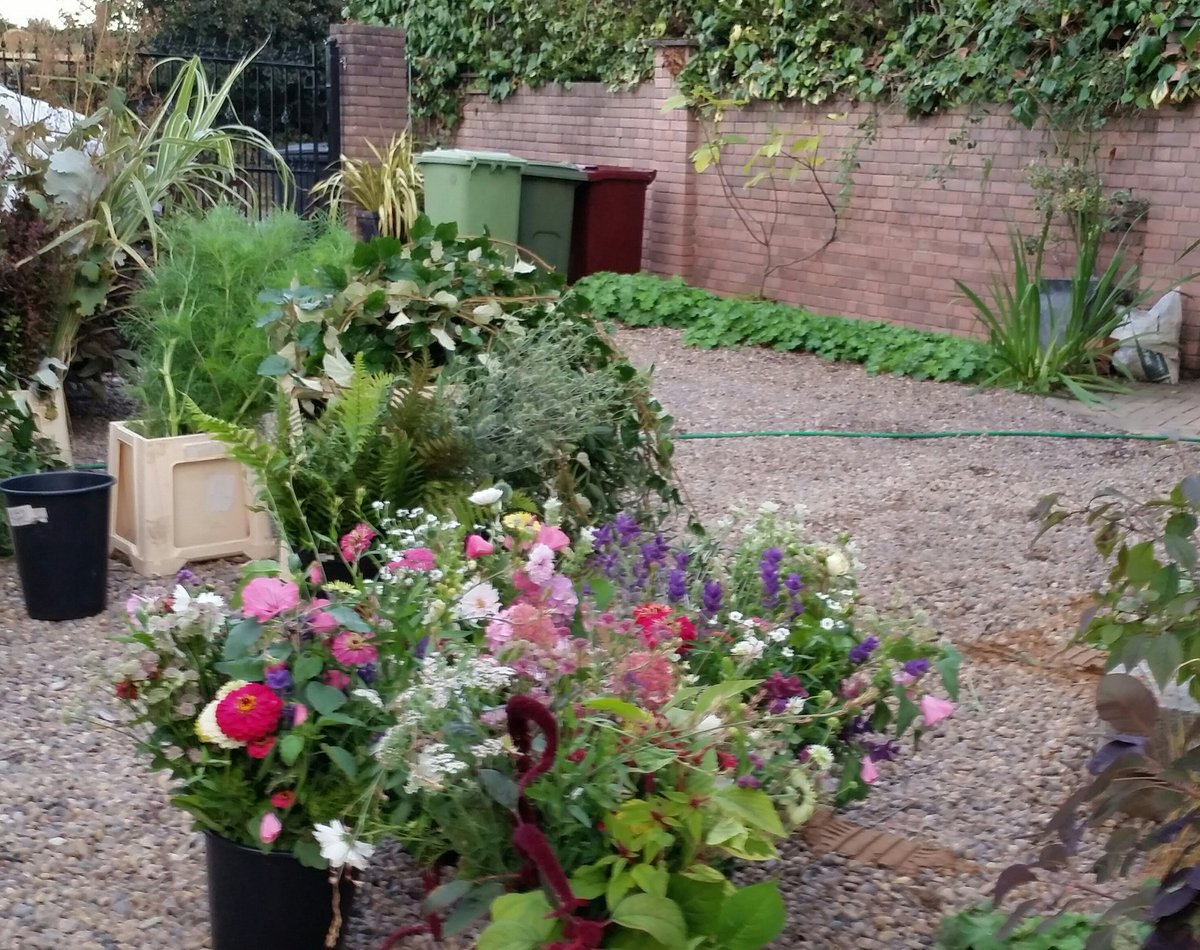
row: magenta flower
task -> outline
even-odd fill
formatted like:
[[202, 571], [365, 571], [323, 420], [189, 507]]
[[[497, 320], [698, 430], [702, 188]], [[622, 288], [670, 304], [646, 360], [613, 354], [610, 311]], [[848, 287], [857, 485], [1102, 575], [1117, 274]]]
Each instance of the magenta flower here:
[[321, 608], [331, 605], [331, 600], [323, 598], [315, 598], [307, 604], [310, 611], [307, 618], [309, 628], [315, 633], [322, 636], [331, 634], [340, 627], [338, 621]]
[[473, 559], [494, 553], [494, 545], [488, 540], [477, 534], [471, 534], [466, 538], [465, 545], [465, 554], [468, 559]]
[[371, 646], [368, 641], [373, 635], [369, 633], [361, 633], [345, 631], [334, 637], [331, 647], [334, 657], [341, 663], [348, 666], [356, 666], [376, 662], [378, 658], [378, 653], [375, 647]]
[[555, 552], [565, 549], [570, 546], [570, 539], [559, 527], [552, 525], [542, 525], [535, 539], [535, 544], [544, 544]]
[[243, 614], [264, 622], [285, 611], [295, 608], [299, 602], [299, 592], [297, 584], [293, 582], [286, 582], [279, 578], [265, 577], [257, 577], [250, 581], [242, 591], [242, 610]]
[[319, 561], [314, 560], [307, 570], [306, 577], [310, 585], [319, 586], [326, 580], [322, 566]]
[[343, 671], [337, 670], [327, 670], [323, 676], [324, 683], [337, 689], [345, 690], [351, 683], [351, 677]]
[[303, 704], [295, 704], [290, 707], [291, 721], [294, 728], [299, 726], [307, 720], [309, 713], [308, 707]]
[[869, 785], [875, 783], [879, 777], [879, 771], [870, 757], [865, 757], [862, 762], [860, 776], [863, 782]]
[[376, 532], [368, 525], [360, 522], [340, 539], [339, 545], [343, 558], [348, 562], [354, 562], [367, 552], [376, 536]]
[[925, 727], [930, 728], [950, 716], [954, 709], [954, 705], [951, 701], [942, 699], [931, 695], [925, 695], [920, 701], [920, 707]]
[[278, 817], [272, 812], [266, 812], [262, 817], [259, 830], [259, 837], [265, 843], [273, 843], [279, 835], [282, 829], [282, 825]]
[[402, 552], [400, 558], [391, 562], [387, 565], [389, 570], [394, 571], [401, 569], [424, 571], [433, 570], [436, 565], [434, 552], [427, 547], [417, 547]]

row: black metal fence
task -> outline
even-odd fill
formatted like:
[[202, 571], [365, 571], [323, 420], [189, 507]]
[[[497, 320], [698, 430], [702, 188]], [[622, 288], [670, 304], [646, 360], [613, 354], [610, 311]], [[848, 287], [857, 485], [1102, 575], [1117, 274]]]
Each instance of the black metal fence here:
[[[325, 176], [339, 157], [339, 80], [336, 41], [331, 38], [324, 43], [293, 50], [265, 48], [257, 53], [231, 88], [230, 102], [222, 121], [237, 122], [258, 130], [272, 142], [293, 174], [295, 185], [286, 204], [304, 214], [314, 208], [308, 191]], [[186, 59], [198, 55], [213, 88], [225, 82], [236, 65], [254, 51], [206, 48], [191, 43], [159, 41], [149, 48], [137, 51], [140, 75], [138, 109], [152, 109], [172, 85]], [[253, 150], [239, 156], [260, 213], [285, 204], [285, 188], [274, 159], [262, 150]]]
[[[335, 39], [300, 49], [262, 48], [234, 84], [222, 122], [237, 122], [258, 130], [271, 141], [291, 170], [295, 183], [285, 203], [303, 214], [313, 208], [308, 191], [329, 172], [340, 156], [339, 61]], [[50, 47], [0, 45], [0, 83], [18, 93], [87, 113], [104, 101], [107, 83], [125, 88], [131, 106], [145, 117], [159, 107], [187, 58], [199, 57], [212, 88], [222, 85], [239, 62], [256, 51], [215, 47], [187, 39], [156, 39], [151, 46], [102, 56], [87, 39]], [[248, 180], [248, 194], [262, 213], [285, 204], [284, 183], [271, 156], [256, 148], [238, 156]]]

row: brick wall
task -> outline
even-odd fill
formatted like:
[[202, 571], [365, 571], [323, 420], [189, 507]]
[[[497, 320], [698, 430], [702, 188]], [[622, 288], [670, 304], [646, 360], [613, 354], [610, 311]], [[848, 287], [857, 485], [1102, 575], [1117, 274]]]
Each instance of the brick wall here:
[[342, 152], [352, 158], [370, 157], [367, 141], [381, 148], [389, 143], [393, 136], [408, 126], [408, 72], [403, 30], [359, 24], [337, 24], [330, 27], [330, 35], [337, 43], [340, 66], [340, 142]]
[[[996, 269], [992, 246], [1006, 259], [1009, 226], [1033, 227], [1032, 191], [1024, 181], [1023, 168], [1052, 147], [1043, 132], [1022, 129], [1000, 114], [973, 120], [961, 111], [918, 121], [872, 106], [826, 104], [820, 107], [757, 105], [738, 114], [732, 129], [760, 141], [772, 125], [822, 135], [820, 181], [828, 193], [836, 194], [839, 159], [863, 122], [875, 123], [875, 136], [859, 145], [851, 198], [839, 222], [837, 240], [815, 256], [777, 269], [766, 282], [766, 295], [823, 312], [884, 320], [921, 328], [976, 334], [978, 327], [954, 280], [984, 291]], [[632, 165], [658, 171], [648, 195], [643, 266], [654, 274], [680, 274], [692, 282], [729, 295], [757, 291], [765, 258], [734, 212], [714, 171], [696, 174], [687, 157], [703, 138], [696, 121], [684, 111], [662, 112], [662, 104], [676, 92], [673, 77], [684, 59], [679, 48], [659, 48], [653, 80], [633, 91], [611, 92], [599, 83], [521, 91], [501, 104], [479, 95], [468, 97], [454, 143], [459, 147], [507, 150], [528, 158]], [[1190, 177], [1200, 141], [1200, 113], [1191, 108], [1114, 122], [1099, 136], [1099, 169], [1107, 188], [1126, 188], [1150, 203], [1150, 213], [1133, 233], [1129, 250], [1144, 267], [1145, 283], [1164, 284], [1190, 270], [1174, 261], [1200, 233], [1200, 177]], [[772, 241], [774, 263], [804, 257], [820, 246], [833, 221], [813, 182], [802, 179], [781, 193], [777, 226]], [[1200, 370], [1200, 281], [1185, 286], [1184, 365], [1194, 373]], [[731, 182], [752, 221], [770, 220], [769, 192], [742, 189], [737, 149], [730, 154]], [[1047, 276], [1066, 275], [1074, 263], [1064, 244], [1048, 255]], [[1185, 263], [1200, 271], [1200, 250]]]

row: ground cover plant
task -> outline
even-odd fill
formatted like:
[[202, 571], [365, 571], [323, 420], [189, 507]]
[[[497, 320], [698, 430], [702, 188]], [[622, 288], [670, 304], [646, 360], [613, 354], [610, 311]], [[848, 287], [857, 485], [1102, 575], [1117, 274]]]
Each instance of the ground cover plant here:
[[879, 322], [818, 315], [804, 309], [766, 301], [723, 297], [688, 285], [679, 278], [666, 279], [648, 275], [603, 274], [591, 275], [577, 283], [576, 290], [586, 296], [596, 317], [636, 327], [665, 326], [684, 330], [684, 343], [703, 347], [761, 345], [783, 351], [802, 350], [827, 359], [862, 363], [869, 373], [886, 373], [940, 381], [981, 382], [992, 372], [991, 356], [985, 344], [953, 335], [913, 330]]

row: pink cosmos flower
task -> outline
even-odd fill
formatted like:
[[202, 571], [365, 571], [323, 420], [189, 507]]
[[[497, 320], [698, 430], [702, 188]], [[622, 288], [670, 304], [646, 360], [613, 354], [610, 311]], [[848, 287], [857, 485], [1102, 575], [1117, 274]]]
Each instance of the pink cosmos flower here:
[[555, 552], [565, 549], [570, 546], [570, 539], [559, 527], [552, 525], [542, 525], [535, 539], [535, 544], [544, 544]]
[[301, 704], [293, 704], [290, 708], [292, 723], [293, 727], [298, 727], [307, 720], [309, 713], [308, 706]]
[[374, 634], [343, 631], [333, 639], [331, 646], [334, 657], [341, 663], [348, 666], [356, 666], [376, 662], [378, 658], [378, 651], [367, 642]]
[[348, 562], [353, 563], [369, 550], [371, 543], [378, 534], [368, 525], [364, 523], [359, 523], [343, 536], [339, 542], [339, 547], [343, 557]]
[[351, 677], [343, 671], [337, 670], [327, 670], [323, 677], [325, 684], [335, 688], [344, 690], [351, 684]]
[[540, 586], [549, 582], [554, 572], [554, 552], [549, 546], [543, 543], [536, 543], [531, 551], [524, 567], [525, 572], [531, 581]]
[[282, 825], [278, 817], [272, 812], [268, 812], [263, 815], [260, 823], [259, 836], [264, 843], [273, 843], [279, 835], [282, 829]]
[[925, 727], [930, 728], [950, 716], [954, 709], [954, 703], [931, 695], [925, 695], [920, 701], [920, 707]]
[[471, 534], [466, 538], [465, 545], [465, 554], [468, 559], [473, 559], [494, 553], [494, 545], [488, 540], [477, 534]]
[[279, 578], [265, 577], [256, 577], [248, 583], [242, 591], [242, 610], [243, 614], [264, 622], [285, 611], [295, 608], [299, 602], [299, 592], [297, 584], [293, 582], [286, 582]]
[[864, 758], [862, 762], [860, 776], [864, 783], [869, 785], [875, 783], [879, 777], [878, 769], [872, 759], [869, 756]]
[[427, 571], [433, 570], [436, 565], [434, 552], [427, 547], [418, 547], [404, 551], [399, 559], [390, 562], [387, 566], [390, 571], [401, 569]]
[[314, 586], [318, 586], [325, 582], [325, 576], [323, 568], [319, 561], [314, 560], [312, 564], [308, 568], [306, 576], [309, 583]]

